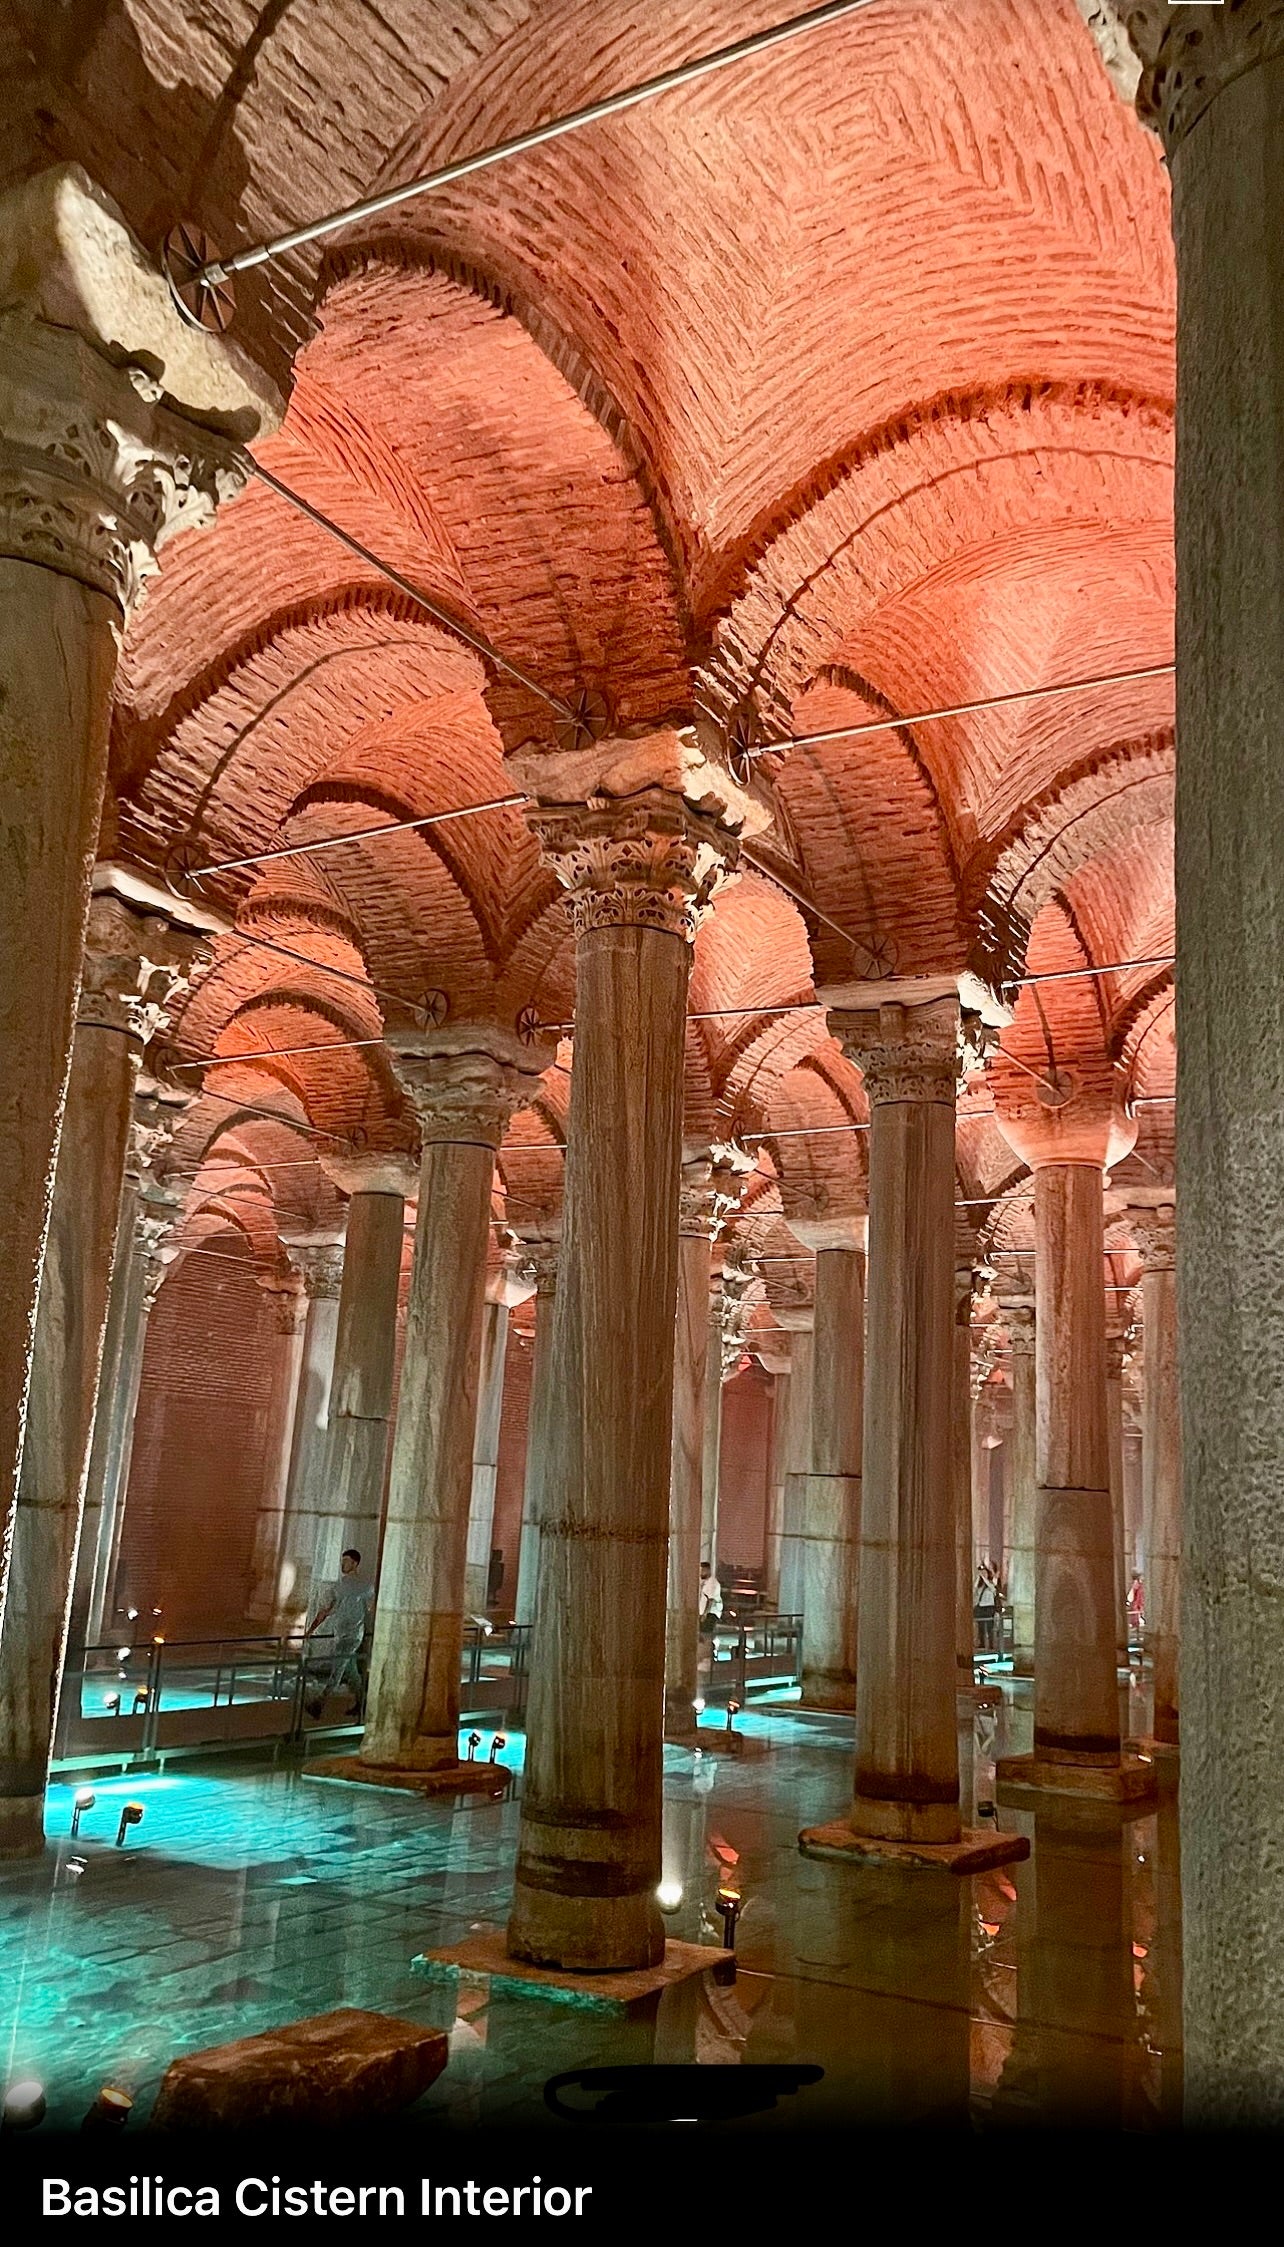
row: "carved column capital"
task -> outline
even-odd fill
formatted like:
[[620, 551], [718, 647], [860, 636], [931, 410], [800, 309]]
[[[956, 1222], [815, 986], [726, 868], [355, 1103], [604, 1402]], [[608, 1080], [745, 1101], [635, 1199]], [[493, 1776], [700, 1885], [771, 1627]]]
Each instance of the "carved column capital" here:
[[650, 928], [692, 941], [718, 890], [737, 867], [740, 839], [718, 817], [696, 809], [679, 795], [660, 788], [645, 788], [635, 796], [563, 805], [537, 805], [527, 814], [544, 856], [564, 887], [576, 937], [593, 930], [622, 926]]
[[1000, 1307], [1008, 1332], [1014, 1357], [1033, 1357], [1035, 1350], [1035, 1305], [1033, 1299], [1016, 1297], [1000, 1297]]
[[527, 1045], [495, 1024], [447, 1025], [435, 1030], [392, 1032], [387, 1039], [394, 1073], [416, 1113], [423, 1144], [446, 1143], [483, 1144], [497, 1150], [512, 1115], [533, 1099], [543, 1072], [554, 1058], [550, 1048], [537, 1044]]
[[154, 1182], [145, 1182], [135, 1222], [135, 1246], [143, 1267], [143, 1286], [142, 1295], [144, 1314], [149, 1313], [178, 1251], [173, 1239], [183, 1217], [183, 1198], [176, 1189]]
[[1124, 13], [1135, 47], [1147, 62], [1137, 93], [1137, 113], [1160, 134], [1169, 157], [1229, 83], [1249, 70], [1284, 55], [1284, 0], [1234, 0], [1222, 7], [1183, 5], [1158, 9], [1152, 0], [1147, 5], [1125, 8]]
[[105, 887], [91, 896], [77, 1016], [78, 1024], [119, 1031], [142, 1047], [170, 1024], [172, 1007], [209, 967], [213, 954], [208, 932], [183, 925]]
[[1176, 1203], [1151, 1206], [1129, 1205], [1126, 1214], [1146, 1273], [1174, 1269], [1176, 1260]]
[[286, 1238], [283, 1243], [291, 1264], [300, 1275], [304, 1295], [308, 1301], [337, 1300], [341, 1291], [345, 1241], [330, 1234]]
[[271, 1308], [276, 1331], [285, 1336], [293, 1336], [302, 1331], [307, 1315], [308, 1295], [295, 1276], [291, 1274], [286, 1276], [274, 1275], [258, 1281], [261, 1289]]
[[848, 1058], [861, 1071], [869, 1107], [899, 1103], [955, 1104], [957, 1084], [967, 1067], [980, 1062], [983, 1046], [980, 1017], [962, 1012], [956, 1000], [946, 997], [915, 1006], [888, 1004], [872, 1009], [830, 1008], [827, 1024]]
[[384, 1194], [404, 1200], [415, 1194], [417, 1186], [417, 1167], [410, 1152], [394, 1149], [366, 1150], [343, 1153], [322, 1150], [317, 1158], [325, 1176], [341, 1193], [350, 1198], [358, 1194]]
[[710, 1242], [718, 1238], [732, 1212], [738, 1207], [748, 1175], [754, 1167], [754, 1159], [746, 1150], [732, 1143], [719, 1143], [684, 1160], [681, 1177], [679, 1233], [709, 1238]]

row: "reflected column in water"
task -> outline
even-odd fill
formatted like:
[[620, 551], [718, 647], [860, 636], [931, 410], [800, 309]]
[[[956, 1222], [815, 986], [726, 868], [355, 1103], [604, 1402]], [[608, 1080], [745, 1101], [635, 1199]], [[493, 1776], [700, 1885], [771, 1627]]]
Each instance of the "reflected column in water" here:
[[1036, 1815], [1032, 1856], [1017, 1872], [1017, 2025], [1010, 2056], [995, 2103], [996, 2116], [1046, 2123], [1118, 2127], [1131, 2118], [1140, 2071], [1141, 2049], [1133, 1979], [1130, 1869], [1137, 1826], [1123, 1824], [1117, 1815], [1077, 1807], [1067, 1815]]

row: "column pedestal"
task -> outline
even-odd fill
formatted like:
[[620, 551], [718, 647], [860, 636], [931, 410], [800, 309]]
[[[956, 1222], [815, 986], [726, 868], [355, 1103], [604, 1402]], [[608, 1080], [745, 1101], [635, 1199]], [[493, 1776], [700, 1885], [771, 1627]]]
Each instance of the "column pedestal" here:
[[518, 1625], [529, 1626], [534, 1622], [539, 1575], [542, 1495], [547, 1466], [555, 1399], [552, 1387], [552, 1337], [559, 1251], [559, 1239], [542, 1237], [531, 1249], [536, 1286], [536, 1307], [522, 1515], [514, 1619]]
[[1035, 1307], [1032, 1299], [1004, 1297], [1000, 1302], [1011, 1340], [1013, 1404], [1006, 1546], [1007, 1597], [1013, 1615], [1013, 1677], [1029, 1678], [1034, 1675], [1036, 1547], [1036, 1430]]

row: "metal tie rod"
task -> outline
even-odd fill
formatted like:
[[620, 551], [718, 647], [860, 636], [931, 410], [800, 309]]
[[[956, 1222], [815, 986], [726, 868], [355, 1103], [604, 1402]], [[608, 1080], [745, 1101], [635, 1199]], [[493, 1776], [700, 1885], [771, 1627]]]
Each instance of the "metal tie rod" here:
[[840, 20], [871, 4], [871, 0], [831, 0], [826, 4], [688, 62], [484, 150], [459, 159], [431, 173], [221, 259], [212, 260], [192, 275], [190, 285], [216, 287], [239, 272], [247, 271], [339, 231], [378, 216], [429, 193], [553, 141], [772, 48], [802, 34]]

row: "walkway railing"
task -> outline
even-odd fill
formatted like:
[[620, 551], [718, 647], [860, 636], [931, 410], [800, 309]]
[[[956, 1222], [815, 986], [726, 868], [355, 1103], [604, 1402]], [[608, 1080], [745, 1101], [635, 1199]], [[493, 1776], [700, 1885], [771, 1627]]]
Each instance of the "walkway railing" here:
[[[350, 1694], [335, 1695], [317, 1715], [313, 1713], [333, 1662], [331, 1634], [317, 1632], [305, 1641], [301, 1633], [172, 1641], [158, 1638], [136, 1648], [114, 1641], [72, 1650], [67, 1659], [60, 1713], [56, 1763], [77, 1763], [96, 1757], [148, 1764], [167, 1751], [267, 1741], [300, 1743], [313, 1723], [325, 1728], [357, 1721]], [[521, 1714], [527, 1696], [529, 1626], [489, 1624], [477, 1619], [466, 1627], [461, 1664], [461, 1717], [493, 1715], [511, 1723]]]
[[707, 1675], [702, 1681], [705, 1701], [723, 1704], [734, 1698], [743, 1706], [753, 1695], [790, 1687], [800, 1683], [803, 1621], [801, 1614], [742, 1616], [729, 1623], [717, 1625], [709, 1643], [711, 1652]]

